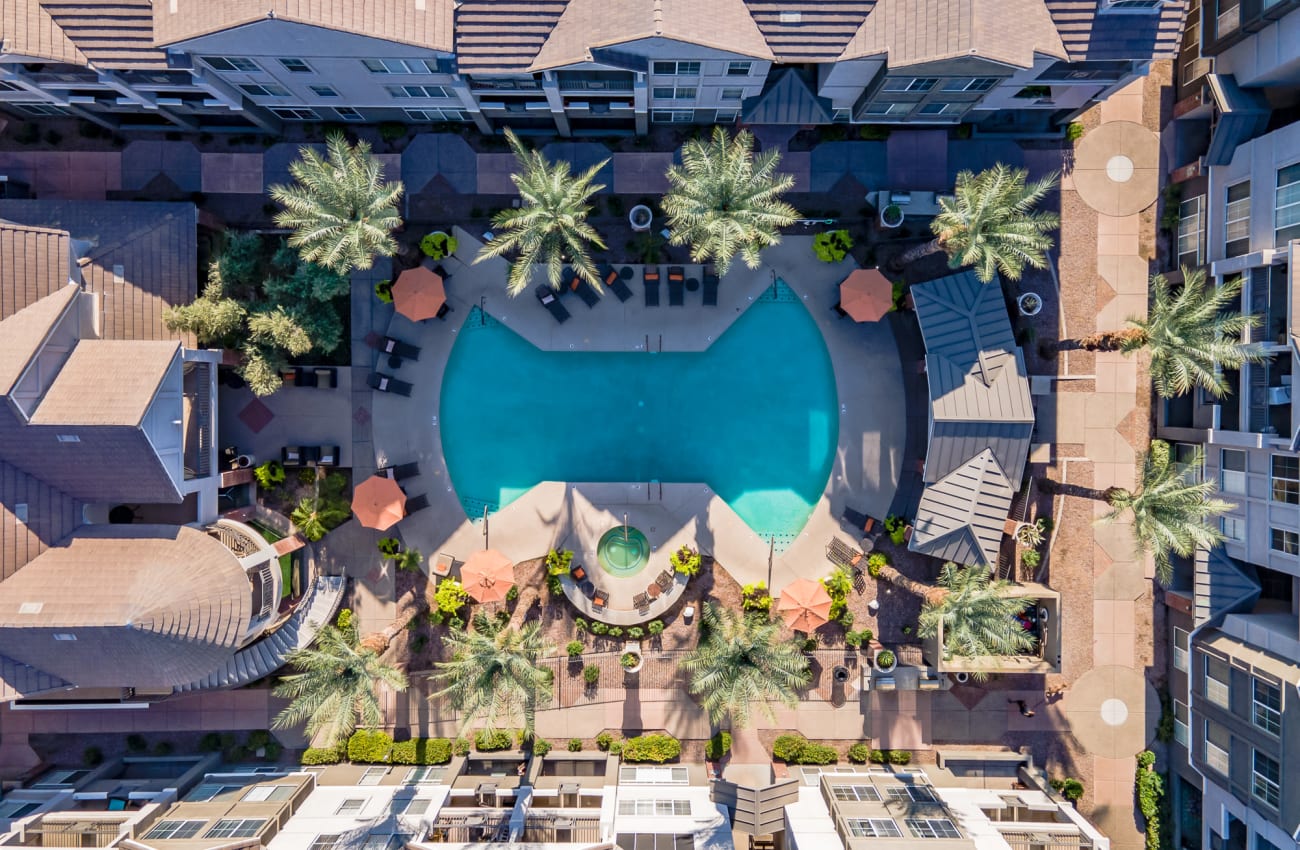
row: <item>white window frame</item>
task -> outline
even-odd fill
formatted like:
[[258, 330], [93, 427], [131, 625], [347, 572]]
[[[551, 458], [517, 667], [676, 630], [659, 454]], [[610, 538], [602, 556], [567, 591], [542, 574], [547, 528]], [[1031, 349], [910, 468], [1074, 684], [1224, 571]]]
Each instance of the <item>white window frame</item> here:
[[689, 776], [686, 767], [666, 765], [661, 766], [645, 765], [625, 765], [620, 767], [619, 785], [689, 785]]
[[[1205, 196], [1198, 195], [1182, 200], [1179, 205], [1179, 218], [1176, 251], [1181, 264], [1198, 266], [1204, 262], [1202, 214]], [[1191, 259], [1183, 259], [1190, 255]]]
[[241, 797], [241, 801], [257, 802], [274, 801], [281, 801], [291, 798], [295, 785], [259, 785], [251, 788]]
[[906, 818], [905, 823], [909, 830], [916, 839], [959, 839], [963, 836], [951, 819], [945, 818]]
[[[1273, 736], [1280, 736], [1282, 715], [1281, 709], [1282, 695], [1282, 689], [1278, 685], [1256, 678], [1252, 678], [1252, 723], [1255, 727], [1264, 731]], [[1276, 708], [1266, 702], [1261, 702], [1259, 696], [1260, 686], [1271, 689], [1277, 695], [1277, 704]]]
[[[1272, 454], [1270, 458], [1270, 501], [1291, 505], [1300, 505], [1300, 459], [1284, 454]], [[1293, 477], [1278, 474], [1278, 460], [1294, 463], [1296, 467]]]
[[436, 85], [401, 84], [397, 85], [389, 85], [383, 86], [392, 99], [446, 99], [451, 96], [449, 91], [444, 86]]
[[[310, 74], [315, 73], [314, 68], [306, 61], [298, 57], [286, 57], [277, 59], [285, 70], [293, 74]], [[294, 67], [298, 65], [302, 67]]]
[[353, 107], [347, 106], [332, 106], [338, 118], [343, 121], [356, 122], [361, 122], [365, 121], [365, 116], [358, 110]]
[[[291, 92], [287, 89], [275, 83], [269, 83], [257, 82], [255, 83], [242, 83], [238, 84], [238, 88], [245, 94], [251, 97], [272, 98], [286, 98], [291, 96]], [[255, 89], [260, 90], [260, 93], [252, 90]]]
[[652, 120], [656, 123], [693, 123], [695, 119], [695, 111], [692, 109], [656, 109], [652, 111]]
[[970, 91], [983, 92], [990, 90], [998, 85], [999, 77], [975, 77], [973, 78], [956, 78], [946, 81], [940, 89], [944, 92], [966, 92]]
[[468, 120], [462, 111], [437, 108], [411, 109], [404, 109], [407, 118], [411, 120], [434, 123], [435, 122], [463, 122]]
[[726, 73], [726, 76], [730, 77], [745, 76], [751, 76], [754, 63], [749, 61], [729, 61]]
[[1228, 541], [1235, 542], [1244, 542], [1246, 538], [1246, 524], [1245, 520], [1239, 517], [1231, 516], [1220, 516], [1219, 523], [1221, 532]]
[[1229, 682], [1224, 682], [1211, 676], [1211, 661], [1227, 664], [1221, 660], [1208, 655], [1202, 655], [1204, 678], [1204, 694], [1207, 700], [1213, 704], [1231, 710], [1231, 673], [1229, 667]]
[[[655, 100], [670, 100], [674, 101], [681, 100], [694, 100], [698, 98], [698, 86], [656, 86], [652, 88], [652, 98]], [[663, 92], [671, 92], [671, 94], [666, 94]]]
[[[876, 101], [867, 105], [864, 111], [864, 117], [888, 117], [898, 115], [906, 115], [911, 113], [915, 104], [904, 102]], [[876, 111], [880, 107], [884, 107], [884, 111]]]
[[[1224, 233], [1225, 249], [1229, 256], [1235, 256], [1249, 252], [1251, 191], [1250, 180], [1243, 180], [1226, 187], [1224, 198], [1225, 206]], [[1244, 186], [1245, 195], [1234, 200], [1230, 199], [1232, 192]], [[1236, 250], [1230, 247], [1234, 243], [1245, 243]]]
[[1189, 709], [1186, 703], [1176, 700], [1174, 702], [1174, 738], [1177, 743], [1190, 750], [1190, 732], [1189, 719], [1179, 719], [1179, 713], [1180, 707], [1184, 718], [1189, 718]]
[[204, 834], [203, 838], [252, 838], [267, 824], [267, 818], [223, 818], [216, 821]]
[[365, 808], [368, 798], [363, 797], [361, 798], [345, 798], [339, 804], [334, 813], [337, 816], [355, 816], [360, 815]]
[[896, 821], [892, 818], [868, 818], [854, 817], [845, 819], [845, 824], [851, 836], [866, 838], [902, 838], [903, 834]]
[[[1293, 556], [1300, 554], [1300, 534], [1292, 530], [1270, 527], [1270, 549], [1275, 552]], [[1278, 543], [1277, 535], [1280, 535], [1280, 547]]]
[[691, 813], [691, 807], [689, 799], [664, 798], [632, 798], [618, 800], [618, 814], [622, 816], [655, 817], [689, 817]]
[[[1275, 248], [1284, 248], [1292, 239], [1300, 239], [1300, 163], [1293, 163], [1277, 169], [1274, 209]], [[1283, 184], [1283, 172], [1289, 172], [1290, 182]], [[1282, 224], [1284, 216], [1289, 220], [1286, 224]], [[1286, 200], [1284, 204], [1284, 190]]]
[[882, 91], [895, 93], [906, 92], [928, 92], [938, 84], [938, 78], [926, 77], [887, 77], [882, 87]]
[[342, 837], [340, 832], [335, 834], [317, 834], [309, 846], [308, 850], [331, 850], [337, 844]]
[[366, 70], [375, 74], [404, 74], [409, 75], [432, 74], [440, 73], [435, 66], [431, 68], [427, 60], [420, 59], [370, 58], [360, 60]]
[[403, 781], [404, 784], [429, 784], [433, 785], [440, 784], [445, 773], [445, 768], [434, 766], [419, 766], [409, 769]]
[[1174, 627], [1173, 660], [1175, 669], [1190, 673], [1189, 655], [1190, 651], [1190, 632], [1179, 627]]
[[319, 120], [319, 114], [313, 109], [309, 107], [269, 107], [270, 111], [277, 116], [286, 120], [309, 121]]
[[[1252, 778], [1251, 797], [1274, 809], [1279, 809], [1281, 799], [1280, 790], [1280, 782], [1282, 774], [1280, 762], [1255, 748], [1252, 752], [1252, 763], [1251, 768]], [[1259, 772], [1259, 763], [1262, 758], [1277, 768], [1277, 781]]]
[[739, 110], [733, 109], [720, 109], [715, 112], [714, 123], [723, 125], [734, 123], [739, 117]]
[[[141, 840], [181, 840], [196, 837], [207, 821], [203, 819], [164, 819], [156, 823], [143, 835]], [[175, 837], [182, 832], [189, 833], [179, 838]]]
[[322, 84], [314, 84], [307, 87], [314, 96], [319, 98], [328, 99], [338, 98], [342, 95], [333, 86]]
[[[670, 60], [660, 60], [652, 62], [652, 75], [657, 76], [676, 76], [697, 77], [701, 75], [701, 62], [693, 60], [674, 61]], [[667, 70], [667, 66], [672, 66], [671, 70]]]
[[1230, 775], [1230, 753], [1212, 742], [1209, 737], [1210, 721], [1205, 721], [1204, 733], [1205, 759], [1207, 765], [1226, 777]]
[[882, 796], [873, 784], [856, 784], [852, 785], [840, 784], [830, 784], [830, 788], [833, 798], [842, 802], [882, 802]]
[[[1219, 480], [1219, 489], [1222, 494], [1245, 495], [1247, 487], [1247, 469], [1248, 459], [1245, 451], [1237, 449], [1221, 449], [1219, 467], [1220, 471]], [[1241, 469], [1228, 469], [1228, 457], [1240, 458]]]
[[[932, 102], [921, 104], [920, 109], [917, 111], [919, 115], [932, 116], [944, 115], [953, 112], [960, 111], [961, 104], [947, 102]], [[934, 111], [934, 107], [939, 107], [938, 111]]]
[[744, 98], [744, 89], [739, 87], [729, 87], [722, 89], [719, 95], [720, 102], [741, 102]]
[[371, 786], [380, 784], [384, 776], [388, 773], [390, 768], [383, 766], [373, 766], [367, 767], [357, 782], [358, 786]]

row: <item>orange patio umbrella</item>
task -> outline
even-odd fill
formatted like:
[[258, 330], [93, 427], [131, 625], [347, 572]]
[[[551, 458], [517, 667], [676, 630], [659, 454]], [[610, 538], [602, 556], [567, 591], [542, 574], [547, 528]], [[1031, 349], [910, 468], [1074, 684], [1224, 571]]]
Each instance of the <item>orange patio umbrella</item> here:
[[472, 598], [481, 603], [497, 602], [504, 601], [510, 588], [514, 586], [513, 563], [499, 551], [489, 549], [473, 553], [461, 567], [461, 580], [464, 588]]
[[352, 511], [363, 526], [384, 531], [393, 526], [406, 515], [405, 508], [406, 496], [396, 481], [381, 475], [374, 475], [355, 487], [352, 502]]
[[441, 275], [423, 266], [419, 266], [401, 272], [391, 290], [396, 311], [414, 321], [419, 321], [435, 317], [446, 301], [445, 287]]
[[809, 633], [828, 622], [832, 600], [826, 588], [821, 582], [801, 578], [794, 581], [781, 592], [776, 608], [786, 623], [794, 630]]
[[841, 284], [841, 308], [857, 322], [879, 321], [891, 308], [893, 301], [893, 285], [879, 270], [874, 268], [854, 270]]

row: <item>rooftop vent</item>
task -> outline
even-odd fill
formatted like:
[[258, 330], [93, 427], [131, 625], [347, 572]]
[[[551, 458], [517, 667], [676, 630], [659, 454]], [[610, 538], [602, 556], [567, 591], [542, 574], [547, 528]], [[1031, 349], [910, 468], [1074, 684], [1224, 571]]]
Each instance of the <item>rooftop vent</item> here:
[[24, 615], [37, 615], [42, 611], [44, 602], [25, 602], [20, 605], [18, 613]]
[[779, 19], [781, 23], [792, 24], [801, 23], [802, 17], [800, 11], [781, 11]]

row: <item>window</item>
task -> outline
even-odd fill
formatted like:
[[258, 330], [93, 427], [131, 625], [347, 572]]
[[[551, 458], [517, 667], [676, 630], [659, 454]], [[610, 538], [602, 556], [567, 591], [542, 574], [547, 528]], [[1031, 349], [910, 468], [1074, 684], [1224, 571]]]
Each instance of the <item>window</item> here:
[[694, 119], [694, 110], [654, 110], [652, 113], [652, 120], [656, 122], [671, 123], [691, 123]]
[[37, 788], [44, 788], [74, 786], [82, 778], [88, 774], [88, 770], [53, 770], [41, 776], [32, 787]]
[[1289, 241], [1300, 238], [1300, 162], [1277, 170], [1277, 189], [1275, 211], [1275, 245], [1280, 248], [1285, 246]]
[[957, 104], [945, 103], [928, 103], [923, 105], [919, 111], [920, 115], [937, 115], [944, 114], [948, 112], [956, 112], [961, 109]]
[[464, 112], [458, 110], [438, 109], [405, 109], [404, 112], [409, 119], [417, 121], [438, 122], [458, 122], [467, 120]]
[[1281, 692], [1278, 686], [1255, 678], [1253, 682], [1253, 701], [1252, 721], [1255, 726], [1273, 735], [1280, 735], [1281, 719]]
[[912, 835], [917, 838], [945, 838], [960, 839], [961, 835], [952, 822], [947, 819], [933, 819], [909, 818], [904, 821]]
[[1220, 5], [1217, 19], [1216, 38], [1223, 38], [1236, 31], [1240, 25], [1240, 0], [1228, 0]]
[[246, 838], [255, 836], [267, 820], [260, 818], [219, 819], [205, 834], [203, 838]]
[[648, 816], [688, 816], [692, 813], [689, 800], [628, 799], [619, 801], [619, 815]]
[[342, 837], [341, 834], [322, 834], [315, 837], [307, 850], [332, 850]]
[[356, 784], [363, 786], [372, 785], [378, 785], [382, 779], [388, 772], [388, 768], [381, 766], [374, 766], [366, 769], [362, 776]]
[[347, 798], [340, 803], [335, 813], [337, 815], [357, 815], [362, 811], [366, 802], [366, 798]]
[[15, 104], [16, 108], [29, 116], [38, 117], [66, 115], [71, 114], [66, 108], [60, 106], [43, 104]]
[[361, 61], [365, 68], [372, 73], [383, 74], [422, 74], [447, 72], [450, 68], [438, 60], [406, 59], [382, 58], [384, 59], [365, 59]]
[[927, 92], [938, 83], [937, 78], [920, 78], [892, 77], [885, 80], [883, 90], [889, 92]]
[[428, 810], [432, 801], [427, 798], [422, 798], [402, 799], [394, 798], [389, 807], [390, 814], [416, 816], [425, 814]]
[[262, 69], [252, 60], [239, 57], [200, 57], [204, 62], [215, 70], [227, 72], [258, 72]]
[[142, 837], [146, 840], [155, 839], [161, 840], [166, 839], [186, 839], [195, 837], [206, 822], [201, 820], [164, 820], [159, 822]]
[[439, 784], [445, 772], [443, 768], [423, 766], [410, 769], [403, 781], [407, 784]]
[[292, 120], [301, 120], [305, 121], [318, 120], [319, 116], [315, 110], [304, 107], [279, 107], [270, 109], [271, 112], [281, 118]]
[[1246, 491], [1246, 452], [1233, 449], [1222, 449], [1220, 456], [1220, 475], [1219, 488], [1222, 493], [1229, 494], [1244, 495]]
[[1271, 497], [1273, 501], [1291, 504], [1300, 504], [1300, 459], [1294, 456], [1278, 455], [1273, 455], [1271, 459], [1272, 477]]
[[752, 68], [752, 62], [744, 61], [729, 61], [727, 71], [727, 76], [750, 76]]
[[727, 110], [723, 109], [715, 112], [714, 124], [731, 124], [737, 121], [739, 117], [739, 110]]
[[59, 443], [80, 443], [79, 435], [60, 434], [55, 436]]
[[1243, 519], [1236, 517], [1225, 516], [1219, 518], [1220, 529], [1226, 539], [1235, 542], [1244, 542], [1246, 534], [1246, 525]]
[[1177, 249], [1180, 265], [1197, 266], [1203, 263], [1202, 233], [1202, 219], [1201, 214], [1204, 196], [1197, 196], [1181, 201], [1179, 208], [1179, 216]]
[[1255, 850], [1282, 850], [1279, 846], [1267, 840], [1257, 833], [1255, 837]]
[[1300, 536], [1297, 532], [1283, 529], [1270, 528], [1270, 546], [1273, 550], [1290, 555], [1300, 554]]
[[313, 70], [307, 62], [299, 58], [280, 58], [279, 61], [285, 69], [293, 73], [313, 73]]
[[677, 62], [667, 61], [655, 61], [652, 68], [653, 74], [661, 76], [699, 76], [701, 65], [699, 61], [681, 61]]
[[881, 838], [902, 837], [902, 833], [894, 820], [890, 818], [847, 818], [845, 822], [852, 836], [856, 837]]
[[196, 786], [184, 799], [188, 802], [203, 802], [210, 801], [227, 792], [238, 790], [239, 786], [233, 786], [216, 783], [204, 783]]
[[0, 802], [0, 819], [16, 819], [24, 816], [39, 807], [42, 804], [34, 802], [12, 801]]
[[256, 97], [288, 97], [291, 93], [279, 85], [269, 84], [242, 84], [238, 87], [249, 95]]
[[1173, 659], [1175, 668], [1185, 672], [1189, 672], [1189, 632], [1181, 628], [1175, 627], [1173, 631], [1174, 633], [1174, 640]]
[[688, 773], [686, 767], [677, 767], [625, 766], [620, 768], [620, 784], [688, 784]]
[[864, 801], [877, 802], [881, 800], [881, 796], [874, 786], [870, 785], [831, 785], [831, 791], [834, 798], [841, 801]]
[[867, 105], [864, 114], [870, 116], [888, 116], [907, 115], [911, 110], [914, 104], [905, 103], [876, 102]]
[[1280, 767], [1278, 762], [1258, 750], [1253, 750], [1252, 779], [1252, 796], [1264, 803], [1276, 809], [1280, 804]]
[[1237, 256], [1248, 252], [1250, 232], [1250, 181], [1243, 181], [1227, 188], [1226, 201], [1225, 231], [1226, 251], [1228, 256]]
[[262, 785], [250, 789], [240, 800], [245, 801], [283, 801], [293, 796], [294, 786], [290, 785]]
[[925, 803], [935, 802], [939, 800], [928, 787], [913, 785], [887, 787], [886, 792], [891, 800], [896, 800], [904, 802], [918, 802]]
[[[1228, 750], [1223, 747], [1229, 745], [1230, 738], [1224, 729], [1206, 720], [1205, 725], [1205, 760], [1207, 765], [1225, 776], [1229, 776], [1230, 766], [1230, 758]], [[1225, 746], [1220, 746], [1212, 738], [1218, 738]]]
[[61, 632], [53, 634], [53, 639], [57, 641], [74, 641], [77, 639], [74, 633]]
[[316, 96], [324, 98], [334, 98], [339, 97], [339, 94], [333, 87], [325, 85], [313, 85], [308, 87]]
[[392, 98], [448, 98], [448, 92], [444, 87], [440, 86], [401, 85], [397, 86], [384, 86]]
[[657, 99], [665, 99], [694, 100], [697, 95], [697, 87], [676, 87], [668, 86], [666, 87], [655, 87], [653, 90], [653, 97]]
[[972, 79], [960, 78], [947, 80], [942, 87], [942, 91], [949, 92], [958, 92], [967, 91], [982, 92], [993, 88], [998, 82], [998, 78], [990, 77], [978, 77]]
[[743, 96], [743, 89], [739, 88], [723, 88], [720, 97], [721, 101], [734, 102], [742, 101]]
[[335, 107], [334, 110], [340, 119], [346, 121], [363, 121], [364, 117], [359, 111], [351, 107]]
[[1174, 740], [1185, 748], [1190, 748], [1189, 710], [1185, 703], [1175, 700], [1174, 705]]
[[1223, 708], [1230, 708], [1230, 667], [1225, 661], [1208, 656], [1203, 656], [1203, 662], [1205, 677], [1204, 694], [1209, 701]]

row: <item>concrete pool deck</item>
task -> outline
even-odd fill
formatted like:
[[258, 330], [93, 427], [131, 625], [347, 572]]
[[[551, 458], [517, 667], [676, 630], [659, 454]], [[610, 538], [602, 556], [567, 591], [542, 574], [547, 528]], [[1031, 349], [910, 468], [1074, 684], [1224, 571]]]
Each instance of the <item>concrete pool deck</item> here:
[[[602, 532], [621, 523], [623, 513], [648, 536], [655, 552], [646, 571], [651, 577], [667, 566], [667, 554], [686, 543], [712, 555], [740, 583], [770, 580], [774, 592], [799, 577], [819, 578], [832, 569], [823, 552], [831, 537], [858, 542], [838, 521], [845, 505], [883, 519], [887, 512], [901, 471], [905, 426], [902, 368], [894, 338], [887, 322], [857, 324], [834, 313], [839, 283], [856, 266], [850, 261], [830, 265], [814, 259], [811, 236], [787, 236], [781, 244], [764, 252], [762, 268], [753, 271], [738, 262], [720, 283], [718, 307], [703, 307], [699, 291], [687, 293], [685, 307], [668, 307], [665, 280], [659, 307], [645, 307], [640, 266], [629, 283], [634, 297], [623, 303], [608, 291], [592, 309], [574, 295], [562, 299], [572, 318], [560, 326], [528, 290], [513, 299], [503, 291], [508, 263], [499, 259], [471, 265], [482, 243], [458, 228], [459, 252], [446, 260], [448, 301], [454, 309], [445, 320], [414, 323], [396, 314], [389, 327], [390, 336], [422, 347], [421, 359], [391, 371], [384, 362], [378, 369], [415, 385], [411, 398], [374, 392], [372, 429], [377, 465], [419, 461], [422, 474], [403, 483], [408, 495], [428, 494], [430, 505], [397, 525], [405, 542], [432, 558], [443, 551], [461, 560], [487, 543], [516, 561], [540, 557], [550, 548], [571, 548], [583, 564], [596, 565], [595, 547]], [[652, 350], [677, 351], [700, 351], [717, 339], [779, 276], [802, 299], [822, 334], [831, 357], [840, 407], [839, 436], [830, 478], [804, 529], [769, 561], [770, 546], [705, 484], [644, 482], [588, 484], [542, 483], [492, 515], [485, 530], [481, 517], [469, 520], [447, 472], [438, 420], [443, 373], [460, 328], [477, 306], [543, 350], [606, 351], [644, 350], [648, 336]], [[544, 412], [537, 423], [519, 422], [521, 434], [545, 434]], [[687, 266], [687, 277], [699, 277], [699, 267]]]

